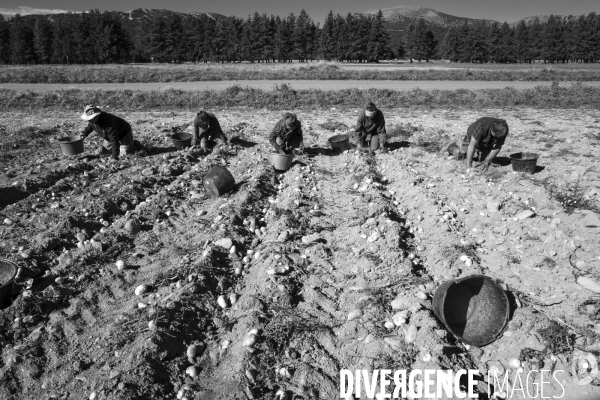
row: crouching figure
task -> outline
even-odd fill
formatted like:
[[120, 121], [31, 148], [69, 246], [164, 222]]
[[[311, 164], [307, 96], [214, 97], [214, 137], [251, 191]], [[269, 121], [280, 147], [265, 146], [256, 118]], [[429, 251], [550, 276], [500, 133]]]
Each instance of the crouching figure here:
[[357, 144], [357, 149], [364, 151], [369, 151], [372, 153], [380, 149], [383, 153], [386, 151], [384, 147], [386, 136], [385, 119], [381, 110], [377, 109], [373, 102], [369, 102], [364, 109], [359, 115], [355, 129]]
[[204, 111], [200, 111], [196, 116], [193, 122], [194, 132], [194, 145], [199, 145], [202, 150], [207, 150], [211, 147], [217, 147], [227, 143], [227, 139], [217, 119], [214, 114]]
[[87, 105], [80, 118], [88, 122], [88, 124], [80, 136], [83, 140], [93, 132], [96, 132], [99, 136], [103, 138], [103, 146], [99, 149], [101, 154], [111, 152], [113, 159], [118, 160], [120, 155], [120, 149], [122, 145], [127, 153], [132, 153], [138, 150], [145, 150], [143, 146], [138, 142], [134, 140], [132, 127], [128, 122], [121, 118], [103, 111], [99, 107], [92, 105]]
[[304, 146], [302, 129], [301, 124], [296, 115], [292, 113], [286, 113], [282, 119], [277, 122], [270, 135], [270, 143], [275, 151], [276, 152], [282, 154], [291, 154], [293, 153], [298, 155], [304, 153]]

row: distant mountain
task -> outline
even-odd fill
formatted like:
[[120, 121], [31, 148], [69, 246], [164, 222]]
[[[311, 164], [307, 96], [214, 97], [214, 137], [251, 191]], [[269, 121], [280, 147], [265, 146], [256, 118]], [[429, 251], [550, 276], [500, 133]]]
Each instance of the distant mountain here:
[[[125, 26], [130, 25], [135, 25], [139, 22], [160, 16], [166, 17], [173, 15], [179, 15], [185, 18], [192, 17], [208, 16], [215, 19], [227, 18], [222, 15], [214, 13], [207, 13], [195, 12], [185, 13], [161, 9], [153, 9], [139, 8], [134, 10], [126, 12], [120, 11], [109, 11], [109, 13], [121, 16], [125, 22]], [[50, 16], [55, 15], [62, 15], [59, 13], [42, 13], [40, 14], [27, 14], [27, 16], [32, 15], [46, 15]], [[12, 15], [3, 15], [7, 18], [14, 16]]]
[[[393, 49], [397, 48], [400, 43], [405, 32], [410, 24], [415, 24], [419, 19], [423, 19], [428, 27], [434, 34], [438, 40], [442, 40], [446, 32], [450, 27], [463, 25], [465, 22], [470, 23], [481, 21], [481, 19], [475, 19], [450, 15], [425, 7], [399, 6], [381, 9], [386, 22], [387, 29], [390, 36], [390, 41]], [[542, 22], [547, 21], [551, 15], [540, 15], [528, 17], [523, 19], [526, 23], [537, 18]], [[378, 13], [379, 9], [374, 9], [362, 13], [368, 15], [374, 15]], [[517, 21], [509, 24], [511, 26], [515, 26], [521, 21]], [[564, 16], [556, 15], [554, 16], [561, 18]], [[494, 20], [485, 20], [491, 22]]]
[[[425, 7], [397, 6], [388, 8], [382, 9], [381, 10], [386, 21], [387, 30], [390, 35], [390, 44], [394, 50], [397, 48], [402, 41], [403, 36], [409, 25], [414, 24], [420, 19], [424, 20], [427, 26], [434, 34], [436, 38], [441, 42], [447, 30], [452, 26], [458, 26], [462, 25], [466, 22], [471, 23], [479, 20], [468, 18], [455, 16], [447, 14]], [[376, 10], [369, 10], [363, 14], [374, 15], [380, 10]]]
[[[522, 21], [526, 22], [527, 23], [536, 19], [537, 18], [541, 22], [546, 22], [550, 17], [550, 15], [540, 15], [536, 16], [532, 16], [524, 18], [521, 20], [514, 22], [508, 24], [511, 26], [515, 26], [518, 24]], [[554, 17], [563, 18], [566, 16], [558, 15], [554, 15]]]
[[[425, 7], [397, 6], [395, 7], [381, 9], [384, 17], [388, 23], [405, 24], [409, 24], [419, 20], [419, 19], [423, 19], [430, 24], [445, 28], [449, 28], [450, 26], [461, 25], [465, 22], [473, 22], [478, 20], [469, 18], [455, 16], [447, 14]], [[371, 10], [364, 13], [374, 15], [380, 10]]]

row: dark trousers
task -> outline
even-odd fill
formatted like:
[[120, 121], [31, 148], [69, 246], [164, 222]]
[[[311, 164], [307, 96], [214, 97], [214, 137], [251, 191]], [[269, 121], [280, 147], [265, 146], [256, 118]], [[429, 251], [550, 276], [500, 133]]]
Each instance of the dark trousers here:
[[364, 136], [359, 134], [357, 138], [357, 143], [362, 144], [362, 146], [374, 151], [379, 149], [380, 147], [380, 141], [382, 144], [384, 137], [383, 139], [383, 135], [374, 134], [372, 135], [364, 135]]

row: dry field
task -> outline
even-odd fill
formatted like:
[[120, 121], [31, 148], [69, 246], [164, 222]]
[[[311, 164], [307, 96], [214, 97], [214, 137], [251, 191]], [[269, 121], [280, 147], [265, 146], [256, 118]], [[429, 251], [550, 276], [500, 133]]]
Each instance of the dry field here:
[[[319, 113], [300, 112], [308, 151], [286, 174], [275, 173], [266, 161], [268, 132], [281, 113], [259, 110], [214, 110], [233, 144], [205, 157], [194, 150], [174, 151], [168, 134], [187, 129], [193, 116], [179, 111], [121, 113], [133, 125], [139, 139], [153, 150], [147, 157], [129, 156], [115, 166], [93, 152], [99, 143], [94, 134], [88, 138], [84, 156], [62, 157], [56, 138], [78, 132], [84, 127], [75, 112], [4, 112], [0, 117], [0, 223], [0, 254], [22, 267], [14, 305], [0, 312], [0, 399], [271, 399], [282, 388], [294, 399], [339, 399], [339, 369], [444, 369], [477, 368], [484, 373], [496, 360], [509, 369], [508, 359], [518, 357], [528, 369], [553, 369], [566, 391], [565, 400], [599, 399], [598, 385], [575, 386], [569, 374], [574, 348], [600, 354], [600, 301], [595, 293], [575, 283], [580, 275], [600, 279], [600, 228], [584, 226], [599, 211], [600, 171], [597, 160], [600, 141], [600, 110], [489, 110], [480, 111], [385, 109], [391, 153], [372, 156], [350, 153], [335, 155], [328, 150], [327, 138], [354, 125], [357, 109], [335, 109]], [[443, 280], [481, 273], [501, 280], [511, 294], [513, 311], [508, 329], [499, 340], [483, 348], [464, 346], [444, 329], [431, 310], [431, 296]], [[506, 117], [511, 131], [497, 164], [485, 173], [466, 172], [463, 164], [435, 153], [450, 138], [461, 138], [470, 122], [483, 114]], [[214, 164], [227, 166], [239, 184], [231, 194], [212, 201], [200, 185], [203, 175]], [[533, 175], [513, 173], [506, 156], [521, 151], [540, 153], [539, 171]], [[394, 299], [413, 310], [407, 322], [388, 329]], [[252, 347], [243, 346], [250, 330], [258, 329], [257, 341]], [[544, 396], [561, 396], [561, 385], [554, 384]], [[530, 209], [536, 216], [515, 221], [514, 217]], [[406, 331], [417, 329], [416, 340], [406, 342]], [[489, 212], [489, 202], [500, 203], [500, 212]], [[139, 285], [147, 285], [148, 291], [137, 296], [134, 292]], [[124, 260], [128, 268], [118, 271], [115, 261]], [[459, 257], [466, 254], [474, 262], [468, 266]], [[443, 220], [443, 213], [455, 214], [455, 220]], [[195, 354], [186, 355], [189, 346], [195, 344]]]
[[[0, 89], [19, 91], [49, 92], [74, 89], [81, 90], [129, 90], [145, 92], [152, 91], [178, 90], [187, 91], [222, 91], [235, 86], [262, 90], [267, 91], [272, 90], [278, 85], [285, 84], [295, 90], [315, 90], [328, 91], [351, 90], [368, 90], [372, 89], [400, 91], [423, 90], [429, 91], [436, 90], [452, 91], [461, 90], [467, 90], [474, 91], [491, 89], [495, 90], [504, 89], [509, 87], [516, 90], [533, 89], [539, 87], [551, 87], [553, 83], [549, 81], [537, 81], [533, 82], [515, 81], [432, 81], [422, 80], [418, 81], [364, 80], [285, 80], [233, 80], [193, 82], [164, 82], [142, 83], [89, 83], [85, 84], [35, 83], [0, 83]], [[573, 87], [574, 82], [561, 82], [556, 84], [557, 87], [566, 88]], [[600, 88], [600, 82], [584, 82], [585, 87]]]

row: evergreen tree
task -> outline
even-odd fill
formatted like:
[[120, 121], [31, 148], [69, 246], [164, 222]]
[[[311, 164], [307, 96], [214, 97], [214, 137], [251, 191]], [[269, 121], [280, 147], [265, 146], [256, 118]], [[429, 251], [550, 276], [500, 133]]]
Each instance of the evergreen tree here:
[[323, 27], [320, 34], [319, 43], [319, 53], [321, 58], [329, 61], [333, 59], [333, 50], [335, 22], [334, 15], [331, 9], [325, 19]]
[[409, 26], [409, 31], [407, 37], [407, 52], [410, 57], [419, 61], [423, 60], [427, 61], [432, 58], [437, 45], [437, 41], [432, 31], [428, 29], [423, 19], [420, 18], [416, 26]]
[[52, 56], [52, 44], [53, 40], [52, 31], [52, 27], [46, 16], [39, 16], [35, 18], [34, 29], [34, 46], [37, 59], [39, 63], [50, 63]]
[[522, 19], [518, 24], [515, 31], [515, 53], [516, 59], [520, 62], [525, 63], [529, 63], [532, 57], [530, 49], [531, 44], [530, 41], [529, 30], [527, 24]]
[[369, 59], [372, 61], [378, 61], [384, 59], [389, 58], [391, 54], [389, 43], [389, 35], [385, 27], [383, 14], [380, 9], [372, 21], [369, 48]]
[[460, 59], [460, 37], [459, 28], [453, 26], [448, 29], [442, 41], [441, 48], [441, 54], [442, 58], [448, 59], [452, 62], [458, 62]]
[[9, 63], [10, 59], [10, 37], [9, 33], [10, 29], [9, 23], [5, 20], [4, 16], [0, 14], [0, 63], [4, 64]]
[[33, 30], [21, 16], [18, 14], [11, 20], [10, 29], [10, 58], [12, 63], [17, 64], [31, 64], [36, 62], [34, 47]]

